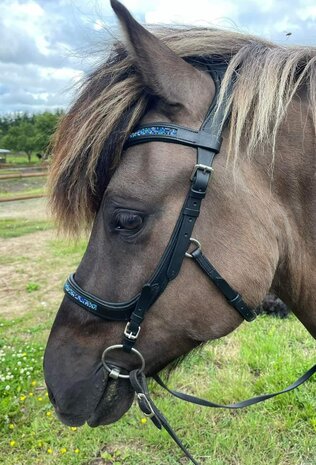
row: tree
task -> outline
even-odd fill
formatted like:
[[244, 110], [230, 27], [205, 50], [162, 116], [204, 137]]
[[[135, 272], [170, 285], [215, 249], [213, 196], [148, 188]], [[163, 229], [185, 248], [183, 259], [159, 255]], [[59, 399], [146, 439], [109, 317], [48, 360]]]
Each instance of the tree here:
[[31, 123], [26, 121], [22, 121], [19, 125], [10, 127], [6, 135], [2, 137], [2, 143], [5, 148], [16, 151], [23, 151], [27, 154], [29, 163], [31, 160], [31, 156], [32, 152], [36, 150], [36, 135], [35, 126]]
[[35, 119], [36, 143], [36, 150], [41, 152], [46, 151], [49, 144], [50, 140], [56, 129], [59, 119], [61, 115], [60, 113], [54, 113], [44, 112], [44, 113], [36, 115]]
[[45, 152], [47, 149], [52, 135], [57, 127], [58, 121], [64, 113], [61, 109], [55, 113], [45, 112], [37, 115], [19, 114], [11, 116], [7, 116], [0, 118], [0, 140], [1, 148], [9, 149], [15, 151], [22, 151], [26, 153], [30, 163], [32, 152]]

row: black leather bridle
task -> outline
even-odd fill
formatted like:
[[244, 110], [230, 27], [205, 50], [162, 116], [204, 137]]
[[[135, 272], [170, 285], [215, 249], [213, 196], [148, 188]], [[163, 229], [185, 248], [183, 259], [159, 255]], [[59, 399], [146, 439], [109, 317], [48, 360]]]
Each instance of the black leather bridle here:
[[[85, 291], [76, 283], [74, 274], [70, 275], [64, 287], [65, 294], [78, 305], [101, 318], [113, 321], [127, 321], [122, 343], [106, 348], [102, 356], [102, 362], [110, 377], [129, 379], [137, 395], [139, 405], [144, 414], [150, 417], [159, 430], [164, 427], [182, 450], [194, 464], [198, 464], [176, 435], [163, 415], [150, 398], [144, 373], [145, 361], [141, 353], [133, 347], [139, 336], [142, 322], [147, 312], [172, 280], [177, 277], [185, 257], [193, 259], [223, 295], [230, 305], [247, 321], [256, 319], [256, 312], [247, 305], [239, 294], [225, 280], [202, 253], [200, 242], [192, 237], [193, 228], [199, 215], [202, 201], [205, 197], [213, 170], [212, 166], [215, 156], [219, 153], [222, 139], [221, 132], [225, 124], [224, 117], [224, 105], [218, 107], [219, 88], [224, 74], [226, 70], [226, 66], [218, 66], [210, 71], [215, 84], [215, 96], [199, 132], [178, 125], [163, 123], [139, 126], [128, 138], [125, 148], [139, 144], [160, 141], [190, 146], [197, 149], [197, 159], [192, 171], [189, 190], [168, 244], [152, 276], [137, 295], [128, 301], [115, 303], [103, 300]], [[316, 371], [316, 364], [311, 369], [289, 387], [277, 393], [264, 395], [235, 404], [227, 405], [217, 404], [169, 389], [158, 376], [154, 376], [157, 382], [170, 393], [183, 400], [208, 407], [239, 408], [254, 404], [296, 388], [312, 376]], [[122, 374], [120, 368], [109, 364], [106, 359], [109, 352], [116, 349], [132, 352], [140, 359], [141, 367], [126, 374]], [[197, 245], [195, 249], [189, 253], [190, 243]], [[226, 96], [231, 93], [232, 82]]]
[[[193, 228], [199, 215], [202, 201], [205, 197], [209, 181], [213, 170], [212, 166], [215, 156], [219, 153], [221, 144], [221, 129], [223, 125], [223, 111], [217, 109], [218, 91], [225, 68], [220, 68], [211, 72], [216, 88], [215, 98], [199, 131], [196, 131], [173, 124], [159, 123], [138, 127], [129, 137], [126, 143], [125, 148], [144, 143], [160, 141], [190, 146], [197, 149], [197, 159], [192, 171], [189, 189], [178, 219], [168, 244], [153, 275], [143, 287], [140, 293], [127, 302], [109, 302], [96, 297], [80, 288], [76, 282], [74, 275], [70, 276], [65, 285], [64, 289], [68, 297], [87, 310], [104, 319], [118, 321], [128, 321], [124, 332], [123, 349], [130, 352], [139, 335], [141, 325], [146, 313], [162, 293], [170, 282], [177, 277], [185, 257], [191, 257], [209, 277], [231, 305], [248, 321], [252, 321], [256, 316], [255, 311], [248, 307], [241, 297], [225, 280], [202, 253], [200, 243], [192, 237]], [[192, 241], [197, 246], [193, 252], [187, 252]]]

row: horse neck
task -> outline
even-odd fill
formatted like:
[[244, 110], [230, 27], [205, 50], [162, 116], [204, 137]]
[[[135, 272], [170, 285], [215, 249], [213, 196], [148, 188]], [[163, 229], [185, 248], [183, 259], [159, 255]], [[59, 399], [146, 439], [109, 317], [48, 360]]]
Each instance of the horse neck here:
[[[280, 130], [276, 145], [276, 153], [273, 171], [273, 179], [271, 183], [271, 173], [266, 172], [267, 177], [270, 177], [270, 187], [281, 212], [280, 256], [279, 265], [275, 276], [274, 285], [276, 293], [288, 303], [294, 312], [315, 338], [316, 335], [316, 185], [315, 130], [306, 99], [301, 99], [294, 100], [289, 109], [285, 120]], [[271, 165], [271, 154], [270, 161], [266, 160], [267, 166]]]

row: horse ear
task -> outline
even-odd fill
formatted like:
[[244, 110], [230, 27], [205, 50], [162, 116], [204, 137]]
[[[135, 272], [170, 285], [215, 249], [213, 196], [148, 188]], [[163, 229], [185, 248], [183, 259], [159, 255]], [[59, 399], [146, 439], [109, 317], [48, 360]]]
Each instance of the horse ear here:
[[177, 55], [160, 40], [148, 31], [136, 21], [125, 7], [118, 0], [111, 0], [111, 5], [119, 20], [127, 39], [127, 44], [130, 52], [135, 59], [135, 63], [149, 92], [161, 98], [170, 105], [181, 105], [192, 111], [193, 101], [198, 106], [199, 101], [205, 98], [205, 95], [201, 95], [201, 87], [208, 86], [208, 93], [215, 93], [215, 86], [212, 79], [189, 64]]

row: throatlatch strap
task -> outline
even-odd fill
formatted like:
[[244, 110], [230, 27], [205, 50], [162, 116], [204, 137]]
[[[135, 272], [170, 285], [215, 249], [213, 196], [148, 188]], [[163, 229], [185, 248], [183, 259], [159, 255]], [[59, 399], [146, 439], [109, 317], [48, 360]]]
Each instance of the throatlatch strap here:
[[257, 316], [256, 312], [248, 306], [243, 300], [240, 294], [231, 287], [226, 280], [222, 277], [211, 263], [203, 254], [199, 248], [192, 252], [191, 256], [204, 272], [220, 291], [224, 296], [230, 305], [234, 307], [242, 316], [245, 320], [249, 322], [254, 320]]

